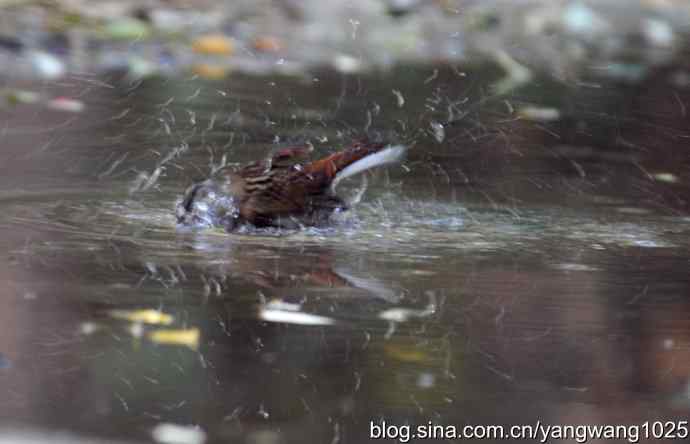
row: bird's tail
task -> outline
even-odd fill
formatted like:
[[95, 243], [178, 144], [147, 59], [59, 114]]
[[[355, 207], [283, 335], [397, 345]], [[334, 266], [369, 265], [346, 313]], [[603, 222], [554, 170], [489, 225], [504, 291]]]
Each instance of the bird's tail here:
[[309, 174], [323, 174], [330, 183], [331, 188], [334, 189], [340, 181], [346, 178], [370, 169], [400, 161], [408, 148], [402, 145], [389, 145], [378, 143], [367, 143], [359, 142], [339, 152], [333, 154], [323, 159], [310, 163], [304, 167], [304, 171]]

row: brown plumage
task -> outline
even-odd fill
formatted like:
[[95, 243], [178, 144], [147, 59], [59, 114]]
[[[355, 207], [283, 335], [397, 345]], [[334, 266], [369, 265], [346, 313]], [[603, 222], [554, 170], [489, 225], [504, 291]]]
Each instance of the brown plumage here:
[[403, 146], [387, 147], [383, 144], [358, 142], [343, 150], [313, 162], [301, 163], [311, 151], [307, 146], [294, 147], [281, 149], [268, 159], [250, 164], [236, 171], [222, 170], [209, 179], [195, 184], [188, 188], [176, 209], [178, 223], [185, 225], [212, 225], [225, 227], [229, 232], [245, 222], [261, 227], [270, 226], [293, 228], [301, 226], [324, 225], [333, 211], [346, 209], [345, 203], [333, 192], [332, 185], [341, 179], [364, 170], [399, 160], [405, 150]]

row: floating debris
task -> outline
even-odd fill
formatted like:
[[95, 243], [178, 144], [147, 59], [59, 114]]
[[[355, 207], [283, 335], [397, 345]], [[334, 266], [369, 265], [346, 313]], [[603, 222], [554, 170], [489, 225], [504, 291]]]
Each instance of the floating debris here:
[[392, 92], [395, 96], [397, 101], [397, 105], [400, 109], [401, 108], [404, 106], [405, 102], [405, 100], [401, 92], [397, 90], [393, 89]]
[[343, 268], [336, 268], [335, 270], [336, 274], [346, 280], [351, 285], [356, 288], [360, 288], [369, 292], [373, 295], [392, 304], [400, 302], [401, 295], [397, 292], [390, 288], [383, 282], [373, 278], [364, 278], [353, 275]]
[[393, 308], [380, 312], [378, 316], [381, 319], [386, 320], [392, 322], [405, 322], [414, 317], [418, 318], [422, 317], [426, 317], [435, 313], [435, 307], [428, 307], [423, 310], [418, 310], [403, 308]]
[[599, 268], [593, 267], [589, 265], [577, 263], [558, 263], [553, 265], [553, 268], [564, 271], [592, 272], [599, 271]]
[[336, 70], [342, 73], [349, 74], [360, 72], [362, 70], [363, 66], [362, 62], [358, 59], [352, 56], [345, 54], [340, 54], [335, 56], [333, 60], [333, 65]]
[[429, 295], [429, 301], [427, 305], [424, 309], [411, 309], [409, 308], [397, 307], [385, 310], [379, 313], [378, 318], [389, 321], [393, 323], [401, 322], [405, 322], [414, 317], [419, 318], [427, 317], [436, 313], [437, 303], [435, 295], [431, 293]]
[[431, 133], [434, 138], [438, 143], [442, 143], [444, 141], [445, 137], [445, 130], [444, 125], [438, 122], [434, 121], [430, 122]]
[[22, 90], [12, 90], [8, 91], [6, 96], [9, 103], [13, 105], [20, 104], [32, 104], [38, 102], [40, 99], [40, 94], [32, 91]]
[[83, 335], [88, 336], [93, 334], [100, 330], [101, 326], [93, 322], [83, 322], [80, 326], [80, 333]]
[[293, 307], [279, 308], [274, 308], [270, 303], [259, 310], [259, 319], [269, 322], [294, 324], [315, 326], [320, 325], [334, 325], [336, 322], [333, 318], [296, 311]]
[[677, 176], [671, 173], [657, 173], [652, 175], [652, 176], [656, 181], [668, 183], [677, 183], [679, 180]]
[[383, 350], [386, 356], [401, 362], [418, 363], [428, 362], [430, 357], [428, 352], [424, 349], [407, 344], [396, 342], [384, 344]]
[[526, 106], [519, 109], [518, 114], [521, 117], [528, 120], [539, 121], [554, 121], [559, 119], [561, 115], [559, 110], [554, 108], [531, 106]]
[[111, 317], [128, 321], [153, 325], [170, 325], [174, 320], [173, 316], [154, 309], [144, 309], [140, 310], [112, 310], [108, 312]]
[[127, 331], [132, 337], [136, 339], [140, 339], [144, 336], [145, 330], [143, 324], [138, 322], [135, 322], [130, 324], [127, 330]]
[[264, 308], [273, 310], [298, 311], [301, 309], [301, 305], [297, 303], [286, 302], [281, 299], [273, 299], [264, 305]]
[[506, 94], [518, 88], [527, 84], [533, 77], [531, 70], [519, 63], [506, 52], [502, 50], [496, 50], [492, 55], [497, 64], [506, 71], [506, 76], [491, 86], [496, 94], [501, 95]]
[[206, 432], [198, 426], [186, 426], [170, 423], [160, 423], [154, 427], [151, 433], [154, 440], [159, 443], [164, 444], [202, 444], [206, 442], [207, 436]]
[[219, 34], [209, 35], [203, 36], [194, 41], [192, 45], [193, 50], [198, 53], [203, 54], [226, 55], [232, 54], [234, 50], [234, 46], [231, 40], [223, 35]]
[[423, 372], [418, 375], [417, 382], [417, 386], [421, 388], [427, 389], [431, 388], [435, 386], [436, 379], [434, 374], [430, 372]]
[[264, 419], [266, 419], [270, 418], [270, 414], [265, 408], [264, 403], [260, 404], [257, 414]]
[[439, 70], [438, 69], [434, 69], [431, 75], [425, 79], [423, 83], [426, 84], [430, 83], [437, 79], [439, 74]]
[[46, 106], [50, 109], [58, 111], [77, 113], [83, 112], [85, 108], [85, 104], [79, 100], [73, 99], [66, 97], [57, 97], [47, 102]]
[[153, 342], [165, 345], [179, 345], [188, 347], [194, 350], [198, 349], [200, 338], [200, 330], [197, 328], [191, 328], [187, 329], [165, 329], [153, 331], [148, 334], [149, 339]]
[[134, 56], [129, 58], [127, 62], [128, 66], [128, 70], [127, 74], [130, 79], [135, 80], [151, 77], [158, 72], [158, 65], [151, 61], [145, 58], [141, 57]]

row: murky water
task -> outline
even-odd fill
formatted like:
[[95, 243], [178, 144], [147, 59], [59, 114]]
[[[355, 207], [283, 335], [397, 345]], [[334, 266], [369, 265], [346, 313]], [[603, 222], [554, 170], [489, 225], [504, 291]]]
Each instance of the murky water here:
[[[0, 415], [5, 426], [68, 429], [93, 435], [147, 442], [160, 422], [201, 427], [210, 442], [363, 442], [369, 438], [370, 421], [399, 425], [584, 424], [641, 424], [645, 421], [687, 418], [690, 411], [689, 193], [690, 93], [669, 83], [673, 70], [661, 72], [642, 86], [617, 85], [593, 80], [565, 87], [543, 81], [510, 96], [491, 97], [492, 70], [401, 69], [389, 75], [350, 78], [324, 72], [305, 79], [234, 77], [222, 84], [186, 79], [131, 84], [108, 79], [67, 81], [58, 85], [13, 85], [82, 99], [87, 109], [78, 114], [49, 110], [35, 104], [0, 109], [0, 211], [3, 307], [0, 311]], [[328, 229], [234, 234], [213, 230], [177, 231], [172, 208], [186, 186], [223, 162], [241, 163], [264, 156], [274, 144], [311, 140], [322, 154], [368, 132], [412, 145], [406, 162], [370, 176], [362, 202]], [[343, 192], [354, 197], [365, 184], [353, 179]], [[537, 121], [527, 106], [547, 110]]]

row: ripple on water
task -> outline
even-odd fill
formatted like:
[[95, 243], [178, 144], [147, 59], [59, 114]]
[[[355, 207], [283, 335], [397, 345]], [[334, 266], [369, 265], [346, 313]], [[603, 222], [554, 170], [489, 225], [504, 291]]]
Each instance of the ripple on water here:
[[621, 223], [598, 223], [582, 221], [582, 224], [572, 225], [570, 230], [563, 229], [559, 230], [564, 237], [578, 241], [591, 242], [595, 242], [599, 244], [606, 244], [624, 247], [661, 248], [670, 248], [678, 246], [671, 241], [663, 238], [663, 233], [665, 230], [665, 225], [659, 222], [653, 222], [649, 221], [644, 224], [631, 223], [627, 222]]
[[414, 201], [386, 196], [371, 203], [360, 204], [352, 211], [336, 215], [335, 223], [332, 227], [298, 230], [256, 229], [246, 228], [237, 233], [229, 234], [220, 229], [184, 230], [177, 229], [171, 203], [165, 200], [141, 202], [130, 199], [102, 201], [97, 200], [75, 201], [66, 199], [58, 203], [32, 201], [31, 211], [16, 205], [3, 214], [5, 223], [31, 225], [41, 229], [78, 235], [78, 240], [70, 239], [70, 244], [52, 244], [53, 248], [73, 248], [77, 250], [97, 250], [100, 239], [122, 240], [144, 245], [155, 245], [159, 254], [179, 254], [180, 245], [192, 246], [196, 252], [222, 251], [231, 243], [245, 243], [286, 246], [295, 245], [326, 245], [345, 250], [385, 251], [389, 253], [430, 254], [447, 249], [470, 252], [495, 252], [525, 249], [539, 250], [540, 244], [567, 241], [575, 244], [649, 248], [669, 248], [677, 246], [667, 233], [677, 229], [680, 218], [657, 218], [647, 215], [634, 222], [624, 219], [630, 215], [613, 214], [611, 221], [582, 212], [562, 213], [554, 210], [530, 209], [521, 210], [519, 214], [485, 209], [470, 209], [454, 204]]

